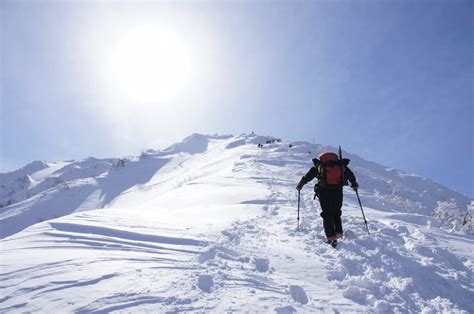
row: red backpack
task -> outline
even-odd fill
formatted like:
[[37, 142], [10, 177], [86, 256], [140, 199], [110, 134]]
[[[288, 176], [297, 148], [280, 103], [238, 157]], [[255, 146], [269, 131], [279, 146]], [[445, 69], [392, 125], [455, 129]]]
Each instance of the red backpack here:
[[319, 157], [322, 167], [322, 168], [317, 170], [321, 170], [321, 178], [324, 185], [330, 187], [343, 186], [342, 165], [337, 154], [330, 152], [324, 152]]

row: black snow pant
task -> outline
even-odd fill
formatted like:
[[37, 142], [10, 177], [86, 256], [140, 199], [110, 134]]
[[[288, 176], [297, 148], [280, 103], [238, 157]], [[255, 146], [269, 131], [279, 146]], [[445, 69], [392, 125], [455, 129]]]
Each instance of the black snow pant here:
[[341, 209], [343, 201], [343, 193], [342, 189], [331, 189], [319, 188], [318, 192], [319, 196], [319, 200], [322, 211], [321, 216], [323, 218], [323, 222], [325, 233], [327, 238], [331, 240], [336, 239], [336, 235], [342, 235], [343, 231], [341, 217], [342, 213]]

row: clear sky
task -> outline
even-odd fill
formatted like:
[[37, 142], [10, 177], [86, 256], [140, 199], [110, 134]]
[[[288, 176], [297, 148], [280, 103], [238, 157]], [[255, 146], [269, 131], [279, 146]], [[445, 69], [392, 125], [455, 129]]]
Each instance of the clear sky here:
[[342, 147], [367, 159], [430, 178], [470, 196], [474, 196], [474, 145], [473, 58], [474, 2], [458, 0], [378, 1], [182, 1], [176, 2], [88, 1], [12, 1], [1, 1], [1, 138], [0, 171], [7, 172], [34, 160], [54, 161], [89, 157], [115, 157], [139, 154], [143, 148], [163, 148], [192, 133], [238, 134], [251, 131], [292, 140], [305, 140]]

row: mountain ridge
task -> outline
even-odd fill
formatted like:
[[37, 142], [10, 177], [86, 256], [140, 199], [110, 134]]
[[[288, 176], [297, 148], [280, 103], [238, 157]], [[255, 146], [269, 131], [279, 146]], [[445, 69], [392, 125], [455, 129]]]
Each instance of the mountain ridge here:
[[[69, 165], [77, 170], [89, 167], [93, 167], [96, 170], [89, 174], [92, 178], [117, 166], [120, 160], [127, 160], [134, 161], [138, 157], [132, 156], [122, 158], [101, 158], [90, 157], [83, 159], [60, 162], [53, 162], [49, 163], [42, 161], [34, 161], [16, 170], [5, 173], [0, 173], [0, 180], [2, 184], [0, 187], [0, 208], [22, 201], [38, 193], [40, 193], [29, 187], [36, 187], [35, 180], [30, 176], [46, 168], [58, 168], [58, 165], [65, 167]], [[442, 185], [433, 180], [416, 175], [407, 173], [401, 170], [384, 166], [374, 161], [366, 160], [355, 154], [343, 151], [345, 157], [347, 157], [361, 165], [359, 169], [364, 173], [366, 168], [375, 171], [379, 178], [384, 179], [386, 172], [394, 172], [398, 177], [399, 181], [415, 179], [425, 181], [435, 189], [442, 191], [438, 196], [441, 201], [450, 201], [441, 194], [450, 194], [451, 199], [455, 199], [459, 202], [458, 206], [463, 209], [470, 201], [474, 200], [463, 194]], [[172, 145], [162, 150], [148, 149], [143, 151], [139, 158], [150, 156], [158, 157], [182, 153], [198, 154], [206, 151], [208, 142], [210, 139], [221, 140], [233, 138], [239, 138], [232, 135], [206, 135], [194, 133], [178, 143]], [[285, 142], [286, 145], [291, 144], [297, 147], [302, 147], [310, 152], [327, 150], [336, 151], [335, 147], [316, 144], [311, 144], [307, 142], [298, 141], [296, 142]], [[249, 143], [257, 145], [259, 143], [264, 145], [266, 140], [274, 140], [277, 138], [270, 136], [248, 135], [241, 134], [240, 136], [248, 136], [252, 139]], [[48, 188], [71, 180], [71, 178], [65, 178], [61, 176], [51, 176], [46, 179], [52, 181], [43, 183]], [[393, 176], [384, 180], [389, 183], [393, 180]], [[374, 189], [381, 188], [383, 184], [371, 187]], [[242, 139], [236, 140], [237, 146]], [[79, 176], [78, 171], [70, 171], [75, 173]], [[387, 194], [387, 189], [382, 193]], [[232, 142], [228, 148], [232, 148]], [[17, 191], [26, 189], [29, 191]], [[434, 208], [435, 204], [429, 204]], [[371, 183], [362, 181], [361, 183]], [[419, 196], [423, 197], [420, 192]]]

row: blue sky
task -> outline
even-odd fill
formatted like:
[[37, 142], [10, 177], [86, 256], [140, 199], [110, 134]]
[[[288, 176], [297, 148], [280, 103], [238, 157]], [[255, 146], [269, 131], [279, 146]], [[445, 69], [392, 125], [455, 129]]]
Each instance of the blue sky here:
[[253, 131], [292, 140], [306, 140], [324, 144], [338, 145], [367, 159], [430, 178], [470, 196], [474, 196], [473, 28], [473, 1], [421, 1], [379, 1], [177, 2], [89, 2], [5, 1], [1, 3], [1, 172], [10, 171], [36, 159], [52, 161], [92, 156], [107, 157], [135, 154], [148, 147], [163, 148], [194, 132], [236, 134]]

